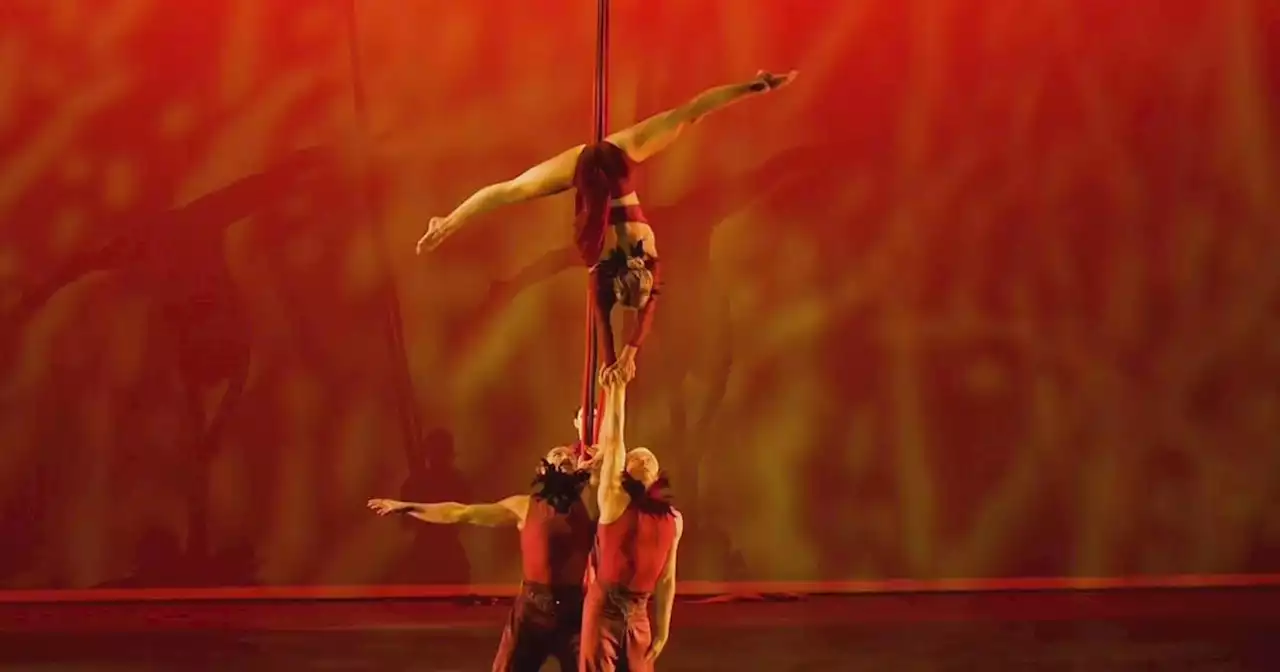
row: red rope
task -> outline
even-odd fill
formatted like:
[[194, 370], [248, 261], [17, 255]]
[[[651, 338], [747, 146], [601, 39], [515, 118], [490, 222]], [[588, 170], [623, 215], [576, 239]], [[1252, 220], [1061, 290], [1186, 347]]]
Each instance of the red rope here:
[[[580, 438], [584, 447], [594, 445], [598, 437], [599, 415], [597, 405], [597, 376], [599, 365], [599, 351], [598, 334], [596, 328], [594, 287], [589, 276], [588, 283], [586, 321], [586, 353], [585, 357], [582, 408], [583, 419]], [[593, 142], [599, 143], [604, 139], [608, 112], [607, 71], [609, 4], [608, 0], [597, 0], [596, 67], [594, 81], [593, 120]]]

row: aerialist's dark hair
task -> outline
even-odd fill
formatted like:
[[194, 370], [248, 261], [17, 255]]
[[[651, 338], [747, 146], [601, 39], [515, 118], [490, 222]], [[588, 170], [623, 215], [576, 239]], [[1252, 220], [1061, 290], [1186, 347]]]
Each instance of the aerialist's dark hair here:
[[578, 159], [575, 169], [575, 184], [585, 197], [590, 196], [607, 199], [611, 196], [610, 191], [617, 184], [630, 176], [630, 168], [623, 150], [609, 142], [604, 141], [585, 146]]
[[671, 514], [673, 509], [671, 489], [669, 480], [665, 472], [659, 472], [658, 478], [648, 487], [625, 471], [622, 476], [622, 486], [625, 492], [630, 496], [632, 503], [640, 512], [655, 515], [664, 515]]
[[561, 514], [567, 513], [574, 503], [579, 500], [583, 489], [589, 481], [591, 475], [589, 470], [562, 471], [549, 463], [546, 459], [542, 459], [538, 472], [531, 484], [535, 489], [531, 496], [535, 499], [545, 501]]
[[[630, 169], [625, 152], [611, 143], [604, 141], [587, 145], [583, 148], [576, 163], [573, 183], [576, 189], [575, 200], [578, 219], [575, 223], [575, 232], [594, 232], [600, 239], [591, 241], [579, 240], [579, 244], [597, 247], [603, 247], [603, 238], [609, 214], [609, 202], [612, 197], [624, 195], [612, 193], [618, 185], [629, 177]], [[595, 263], [595, 259], [583, 259], [588, 265]]]

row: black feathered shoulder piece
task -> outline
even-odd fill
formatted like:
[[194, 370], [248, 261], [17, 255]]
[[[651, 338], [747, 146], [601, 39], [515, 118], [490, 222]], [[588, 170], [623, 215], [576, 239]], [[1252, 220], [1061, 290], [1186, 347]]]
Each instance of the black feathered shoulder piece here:
[[653, 515], [670, 515], [673, 511], [673, 507], [670, 483], [665, 472], [660, 472], [654, 483], [647, 488], [628, 473], [624, 473], [622, 479], [622, 487], [629, 495], [633, 504], [640, 512]]
[[559, 514], [567, 513], [574, 503], [579, 500], [583, 489], [590, 480], [591, 475], [589, 470], [580, 470], [565, 472], [554, 467], [544, 459], [532, 483], [533, 491], [531, 497], [549, 503]]

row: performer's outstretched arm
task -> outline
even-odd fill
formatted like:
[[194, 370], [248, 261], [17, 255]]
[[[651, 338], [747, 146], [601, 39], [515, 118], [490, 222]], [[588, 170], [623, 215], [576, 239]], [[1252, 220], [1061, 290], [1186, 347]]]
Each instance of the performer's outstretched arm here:
[[625, 386], [617, 375], [606, 374], [601, 376], [600, 382], [606, 396], [605, 407], [599, 436], [597, 460], [600, 464], [600, 481], [598, 489], [599, 519], [600, 524], [608, 524], [618, 519], [629, 504], [630, 498], [623, 487], [623, 475], [626, 459], [626, 451], [623, 435], [625, 408]]
[[575, 165], [584, 145], [577, 145], [533, 167], [513, 179], [485, 186], [472, 194], [453, 210], [448, 216], [432, 218], [427, 232], [418, 242], [418, 253], [432, 250], [473, 217], [506, 205], [510, 205], [562, 192], [572, 187]]
[[654, 599], [655, 619], [653, 626], [653, 639], [648, 655], [649, 660], [656, 659], [663, 649], [669, 637], [671, 617], [676, 589], [676, 571], [678, 548], [683, 532], [683, 516], [677, 511], [675, 515], [675, 537], [664, 568], [653, 594]]
[[652, 116], [628, 128], [608, 136], [607, 140], [622, 149], [634, 162], [641, 162], [655, 155], [672, 144], [687, 126], [697, 122], [704, 116], [753, 95], [769, 92], [787, 84], [796, 77], [796, 70], [782, 75], [760, 72], [755, 79], [745, 82], [715, 87], [702, 92], [682, 105]]
[[528, 495], [515, 495], [494, 503], [484, 504], [464, 504], [453, 502], [431, 503], [418, 503], [387, 499], [371, 499], [366, 506], [381, 515], [395, 513], [406, 514], [424, 522], [438, 524], [468, 524], [488, 527], [515, 526], [522, 525], [528, 509]]

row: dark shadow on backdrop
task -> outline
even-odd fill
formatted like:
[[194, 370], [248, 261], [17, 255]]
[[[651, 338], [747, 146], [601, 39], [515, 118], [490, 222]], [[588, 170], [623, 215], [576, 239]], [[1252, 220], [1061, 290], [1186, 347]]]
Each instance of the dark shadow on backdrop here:
[[[187, 481], [188, 538], [185, 552], [172, 554], [176, 541], [163, 542], [155, 530], [146, 535], [139, 550], [139, 571], [133, 581], [204, 585], [222, 582], [225, 573], [239, 574], [254, 563], [251, 551], [231, 549], [216, 556], [210, 554], [208, 533], [209, 473], [227, 422], [242, 397], [250, 365], [252, 336], [246, 311], [223, 254], [223, 237], [230, 225], [261, 212], [334, 170], [336, 155], [331, 145], [294, 151], [265, 170], [240, 179], [223, 188], [200, 197], [182, 207], [127, 222], [99, 248], [74, 258], [49, 278], [25, 292], [10, 318], [10, 345], [17, 342], [13, 335], [60, 291], [92, 273], [117, 273], [130, 289], [152, 299], [158, 315], [172, 341], [185, 404], [191, 451]], [[220, 388], [224, 389], [215, 409], [207, 414], [203, 401]], [[160, 571], [161, 563], [185, 568]], [[233, 560], [236, 567], [219, 565]]]
[[[398, 584], [438, 584], [461, 585], [470, 583], [470, 565], [458, 526], [428, 524], [412, 519], [404, 519], [403, 524], [413, 535], [413, 541], [393, 572], [392, 581]], [[428, 431], [418, 444], [412, 447], [408, 475], [400, 488], [400, 500], [418, 502], [455, 502], [468, 503], [472, 501], [472, 487], [457, 466], [454, 439], [447, 430], [438, 428]]]

